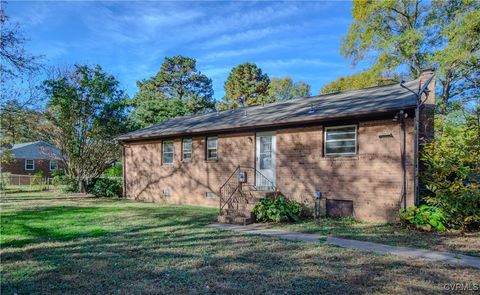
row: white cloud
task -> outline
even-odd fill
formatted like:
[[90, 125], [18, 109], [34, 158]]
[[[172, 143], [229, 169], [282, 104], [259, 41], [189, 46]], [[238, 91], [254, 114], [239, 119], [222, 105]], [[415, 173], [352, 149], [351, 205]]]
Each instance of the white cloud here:
[[253, 54], [257, 54], [263, 52], [269, 51], [276, 48], [280, 47], [280, 45], [278, 44], [267, 44], [267, 45], [235, 50], [236, 49], [231, 50], [215, 51], [204, 56], [198, 59], [201, 61], [212, 61], [222, 59], [230, 58], [240, 56], [245, 56]]
[[281, 26], [261, 28], [262, 29], [253, 29], [231, 34], [224, 34], [216, 38], [207, 41], [201, 45], [202, 48], [207, 49], [216, 47], [225, 46], [245, 42], [255, 41], [267, 37], [272, 37], [272, 35], [282, 32], [284, 33], [289, 30], [293, 28], [293, 26], [281, 25]]
[[331, 62], [321, 59], [315, 58], [311, 59], [303, 58], [292, 58], [290, 59], [279, 59], [273, 60], [259, 61], [258, 64], [263, 67], [274, 68], [283, 68], [288, 67], [305, 66], [326, 67], [330, 68], [334, 67], [336, 68], [346, 66], [342, 63]]

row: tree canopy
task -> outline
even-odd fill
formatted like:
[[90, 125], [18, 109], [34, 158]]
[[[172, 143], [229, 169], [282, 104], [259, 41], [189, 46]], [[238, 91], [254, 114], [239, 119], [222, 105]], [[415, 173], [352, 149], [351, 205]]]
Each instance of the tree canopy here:
[[19, 24], [11, 22], [9, 18], [5, 13], [4, 6], [0, 7], [0, 25], [1, 29], [0, 40], [0, 56], [1, 60], [0, 67], [0, 82], [3, 83], [9, 79], [15, 78], [26, 72], [34, 71], [38, 69], [39, 65], [38, 61], [39, 57], [28, 53], [25, 49], [25, 43], [27, 39], [20, 28]]
[[311, 95], [310, 91], [311, 87], [310, 85], [302, 81], [294, 82], [291, 77], [287, 76], [288, 77], [281, 78], [273, 77], [270, 82], [268, 89], [267, 96], [267, 101], [270, 102], [283, 101], [296, 98], [302, 97], [306, 97]]
[[132, 101], [134, 108], [133, 116], [135, 121], [142, 127], [161, 122], [173, 117], [190, 114], [214, 107], [212, 81], [205, 75], [196, 69], [196, 60], [192, 58], [181, 56], [176, 56], [172, 57], [166, 57], [159, 72], [153, 77], [147, 80], [136, 82], [139, 90]]
[[119, 87], [119, 83], [114, 76], [108, 74], [99, 66], [75, 65], [73, 69], [60, 72], [57, 77], [44, 82], [44, 91], [48, 98], [46, 117], [51, 125], [49, 129], [43, 131], [49, 133], [48, 135], [61, 150], [63, 159], [65, 163], [67, 175], [77, 179], [81, 190], [84, 179], [96, 177], [120, 157], [120, 148], [114, 141], [114, 137], [128, 130], [126, 95]]
[[266, 102], [268, 95], [268, 88], [270, 83], [270, 79], [268, 75], [263, 73], [261, 69], [256, 64], [247, 62], [239, 65], [233, 68], [224, 84], [225, 94], [223, 101], [220, 108], [235, 108], [239, 106], [247, 106], [260, 104]]
[[[440, 113], [446, 114], [448, 104], [454, 99], [458, 99], [478, 90], [479, 76], [478, 71], [479, 49], [479, 2], [470, 0], [443, 1], [423, 2], [419, 0], [383, 1], [365, 1], [355, 0], [352, 9], [353, 22], [343, 40], [341, 53], [355, 65], [361, 62], [370, 63], [370, 67], [364, 72], [348, 77], [344, 77], [325, 86], [321, 92], [325, 93], [331, 90], [341, 91], [369, 86], [382, 85], [385, 77], [406, 76], [410, 78], [417, 78], [423, 68], [435, 67], [440, 87]], [[346, 80], [353, 83], [345, 83], [341, 80]]]
[[345, 77], [341, 77], [334, 81], [329, 82], [322, 87], [320, 94], [325, 94], [341, 92], [349, 90], [366, 88], [369, 87], [386, 85], [391, 84], [396, 82], [400, 82], [400, 78], [393, 75], [389, 78], [386, 76], [382, 76], [378, 71], [374, 70], [367, 70]]
[[2, 129], [2, 136], [0, 139], [0, 145], [7, 144], [12, 144], [24, 142], [40, 140], [43, 139], [39, 131], [39, 127], [43, 124], [44, 118], [41, 112], [32, 110], [24, 106], [16, 100], [8, 100], [3, 105], [0, 114], [0, 125]]

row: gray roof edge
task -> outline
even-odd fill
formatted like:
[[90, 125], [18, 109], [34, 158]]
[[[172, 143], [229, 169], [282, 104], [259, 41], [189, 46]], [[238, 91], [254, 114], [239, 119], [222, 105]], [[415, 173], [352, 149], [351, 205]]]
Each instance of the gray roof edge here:
[[[219, 111], [218, 114], [221, 115], [226, 112], [237, 111], [243, 111], [250, 112], [260, 108], [265, 108], [279, 106], [285, 104], [289, 104], [297, 102], [300, 104], [311, 99], [325, 99], [326, 101], [340, 99], [346, 96], [352, 96], [366, 94], [372, 91], [381, 90], [383, 89], [388, 90], [398, 85], [398, 88], [407, 91], [397, 83], [393, 83], [387, 85], [375, 86], [359, 89], [336, 93], [332, 93], [307, 97], [298, 98], [290, 100], [270, 103], [262, 105], [257, 105], [229, 110]], [[114, 139], [118, 141], [122, 141], [137, 138], [140, 140], [149, 138], [148, 133], [151, 133], [151, 137], [158, 137], [161, 132], [157, 129], [167, 122], [178, 121], [183, 119], [196, 119], [201, 120], [201, 117], [206, 116], [210, 116], [213, 112], [208, 113], [204, 113], [182, 116], [172, 118], [145, 128], [143, 128], [123, 134]], [[419, 83], [419, 79], [415, 79], [403, 83], [406, 84], [410, 84], [410, 87]], [[368, 111], [372, 113], [384, 111], [381, 109], [375, 109], [373, 108]], [[214, 128], [208, 128], [205, 132], [216, 129]], [[230, 126], [227, 128], [238, 128], [238, 126]], [[176, 133], [181, 134], [186, 132], [179, 131]], [[272, 125], [276, 125], [279, 123], [272, 123]], [[405, 108], [405, 104], [404, 106], [397, 109]], [[255, 127], [254, 125], [249, 127]]]
[[190, 132], [179, 132], [159, 134], [150, 134], [147, 136], [127, 137], [128, 133], [115, 138], [115, 140], [121, 143], [165, 138], [169, 138], [177, 136], [190, 135], [197, 135], [215, 132], [230, 132], [236, 130], [240, 131], [248, 129], [255, 129], [268, 128], [274, 126], [280, 126], [284, 127], [293, 126], [301, 124], [321, 123], [322, 122], [340, 120], [345, 119], [350, 117], [355, 118], [361, 118], [365, 119], [369, 117], [374, 117], [380, 115], [402, 110], [415, 109], [416, 103], [411, 105], [386, 109], [380, 109], [366, 112], [343, 114], [339, 116], [328, 116], [312, 118], [311, 120], [295, 120], [279, 122], [273, 122], [261, 125], [235, 126], [231, 126], [227, 128], [215, 128], [201, 129]]

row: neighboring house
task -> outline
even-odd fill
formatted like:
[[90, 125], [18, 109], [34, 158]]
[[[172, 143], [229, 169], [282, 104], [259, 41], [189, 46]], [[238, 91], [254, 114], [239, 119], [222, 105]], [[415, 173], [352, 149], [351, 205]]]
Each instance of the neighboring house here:
[[11, 156], [14, 160], [2, 165], [2, 172], [8, 172], [12, 174], [23, 175], [33, 175], [39, 171], [42, 171], [44, 176], [50, 177], [53, 170], [63, 167], [63, 163], [61, 160], [61, 154], [59, 149], [49, 143], [41, 141], [32, 142], [15, 144], [10, 148], [9, 148]]
[[[289, 198], [305, 203], [312, 208], [319, 208], [320, 214], [339, 215], [351, 214], [359, 220], [374, 221], [397, 221], [399, 209], [416, 204], [418, 158], [417, 139], [424, 142], [433, 136], [434, 79], [432, 71], [424, 71], [419, 79], [404, 83], [404, 87], [398, 84], [299, 99], [226, 111], [174, 118], [165, 122], [120, 136], [116, 139], [123, 145], [124, 193], [128, 198], [148, 201], [221, 207], [220, 222], [250, 223], [250, 211], [258, 200], [272, 192], [279, 192]], [[424, 104], [419, 104], [419, 92]]]

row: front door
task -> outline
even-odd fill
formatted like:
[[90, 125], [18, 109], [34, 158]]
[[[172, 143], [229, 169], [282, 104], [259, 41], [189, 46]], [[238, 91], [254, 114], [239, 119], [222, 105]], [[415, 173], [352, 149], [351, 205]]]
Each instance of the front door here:
[[274, 132], [263, 132], [256, 134], [256, 168], [258, 172], [256, 176], [256, 185], [258, 189], [263, 190], [272, 190], [275, 185], [276, 181], [276, 175], [275, 171], [276, 163], [275, 157], [276, 147], [276, 140]]

